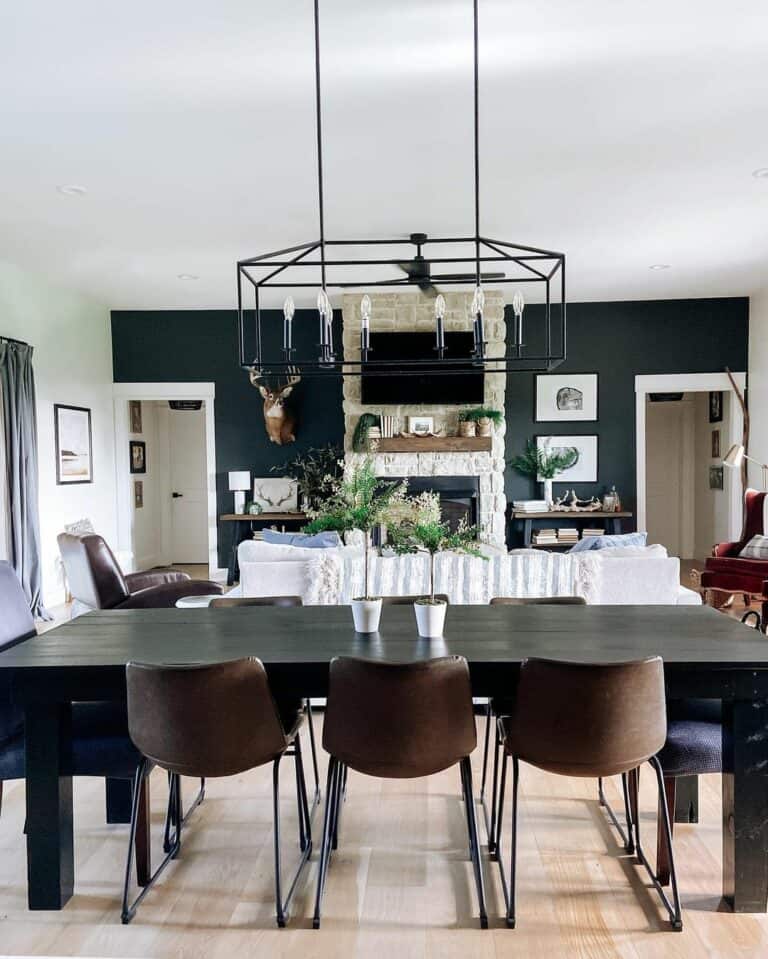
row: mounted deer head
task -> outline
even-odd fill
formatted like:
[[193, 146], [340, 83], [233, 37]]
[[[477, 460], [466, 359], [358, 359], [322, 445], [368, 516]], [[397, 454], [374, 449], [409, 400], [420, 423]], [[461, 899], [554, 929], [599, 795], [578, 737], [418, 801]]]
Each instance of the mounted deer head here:
[[297, 419], [294, 413], [284, 403], [301, 379], [299, 374], [290, 374], [286, 383], [272, 388], [265, 385], [261, 371], [251, 367], [249, 374], [251, 384], [258, 389], [264, 400], [263, 412], [267, 434], [272, 442], [281, 445], [294, 442]]

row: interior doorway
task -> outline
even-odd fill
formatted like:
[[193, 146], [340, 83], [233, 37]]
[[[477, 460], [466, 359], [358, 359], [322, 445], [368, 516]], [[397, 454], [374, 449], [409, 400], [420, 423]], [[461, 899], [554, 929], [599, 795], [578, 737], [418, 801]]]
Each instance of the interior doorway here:
[[192, 574], [218, 580], [225, 578], [226, 571], [218, 568], [214, 407], [214, 384], [114, 384], [115, 403], [118, 528], [119, 550], [130, 559], [131, 570], [160, 566], [188, 567]]
[[[737, 540], [741, 534], [743, 489], [739, 472], [724, 467], [722, 460], [731, 445], [742, 441], [743, 421], [741, 406], [728, 376], [724, 374], [671, 374], [636, 377], [637, 505], [638, 529], [648, 531], [649, 541], [661, 543], [672, 554], [684, 559], [704, 559], [716, 542]], [[747, 375], [738, 372], [734, 378], [740, 390], [744, 390]], [[711, 415], [710, 394], [716, 394], [716, 401]]]

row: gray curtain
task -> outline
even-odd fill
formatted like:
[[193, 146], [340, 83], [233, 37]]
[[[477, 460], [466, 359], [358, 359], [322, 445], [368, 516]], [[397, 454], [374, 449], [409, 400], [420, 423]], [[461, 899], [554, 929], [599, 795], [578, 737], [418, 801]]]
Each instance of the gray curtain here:
[[34, 377], [32, 365], [33, 348], [26, 344], [0, 339], [0, 386], [2, 393], [6, 477], [8, 491], [10, 560], [23, 586], [33, 614], [39, 618], [51, 619], [41, 600], [41, 570], [38, 501], [37, 433]]

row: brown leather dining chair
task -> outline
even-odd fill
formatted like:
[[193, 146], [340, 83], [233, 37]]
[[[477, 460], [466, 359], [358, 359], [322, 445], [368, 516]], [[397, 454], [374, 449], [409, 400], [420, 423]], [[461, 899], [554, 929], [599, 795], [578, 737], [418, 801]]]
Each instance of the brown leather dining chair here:
[[[122, 923], [130, 923], [145, 896], [171, 860], [179, 856], [184, 819], [180, 807], [180, 775], [206, 779], [236, 775], [271, 762], [273, 767], [273, 807], [276, 917], [278, 926], [286, 926], [290, 902], [312, 850], [311, 821], [298, 731], [305, 715], [301, 698], [275, 700], [262, 662], [252, 657], [228, 662], [173, 666], [131, 663], [126, 666], [128, 720], [131, 739], [143, 757], [136, 779], [132, 808], [131, 839], [127, 857], [122, 912]], [[134, 901], [129, 905], [129, 886], [141, 780], [154, 764], [170, 773], [169, 810], [165, 826], [174, 825], [167, 854]], [[300, 860], [284, 898], [282, 888], [279, 783], [279, 766], [284, 755], [293, 755], [296, 767]]]
[[[512, 714], [499, 717], [498, 724], [504, 752], [499, 789], [499, 813], [496, 825], [495, 846], [505, 900], [507, 925], [514, 929], [517, 855], [517, 821], [520, 760], [556, 775], [597, 778], [621, 775], [628, 835], [633, 838], [639, 862], [644, 866], [668, 914], [674, 931], [682, 930], [682, 917], [672, 847], [672, 838], [661, 765], [657, 755], [665, 745], [667, 726], [663, 663], [659, 656], [639, 661], [607, 664], [579, 664], [531, 658], [522, 664]], [[639, 831], [639, 816], [630, 812], [629, 792], [636, 790], [638, 769], [648, 761], [656, 773], [660, 816], [663, 820], [673, 899], [671, 903], [643, 852]], [[504, 868], [501, 841], [508, 759], [512, 758], [511, 868], [508, 883]], [[603, 797], [611, 820], [627, 847], [628, 839]]]
[[[501, 750], [501, 743], [497, 730], [494, 740], [494, 757], [491, 792], [491, 803], [489, 811], [486, 794], [491, 729], [494, 717], [511, 710], [509, 697], [502, 701], [489, 699], [486, 706], [486, 720], [483, 747], [483, 761], [481, 774], [480, 799], [488, 837], [488, 849], [491, 856], [495, 853], [494, 844], [496, 813], [496, 801], [498, 785], [499, 758]], [[493, 597], [490, 601], [490, 606], [586, 606], [586, 600], [580, 596], [572, 596], [516, 597]]]
[[470, 849], [482, 928], [487, 928], [483, 875], [473, 795], [470, 755], [477, 744], [468, 664], [463, 657], [453, 656], [405, 664], [339, 657], [330, 662], [329, 689], [323, 735], [323, 747], [330, 753], [323, 836], [317, 882], [313, 928], [320, 928], [322, 903], [331, 853], [337, 844], [346, 769], [379, 778], [420, 779], [459, 764]]

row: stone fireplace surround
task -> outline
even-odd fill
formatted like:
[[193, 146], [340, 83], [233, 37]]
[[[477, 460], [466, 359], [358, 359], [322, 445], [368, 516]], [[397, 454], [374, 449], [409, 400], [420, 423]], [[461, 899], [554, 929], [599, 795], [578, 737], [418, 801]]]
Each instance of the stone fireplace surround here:
[[[494, 429], [491, 452], [466, 452], [376, 453], [372, 456], [377, 475], [391, 477], [476, 477], [479, 488], [478, 523], [482, 540], [504, 548], [506, 501], [504, 486], [505, 454], [505, 423]], [[436, 429], [443, 428], [448, 433], [457, 433], [460, 406], [391, 404], [375, 407], [361, 404], [360, 377], [345, 377], [343, 384], [343, 406], [345, 422], [345, 454], [348, 460], [365, 455], [352, 453], [352, 436], [361, 413], [370, 412], [392, 415], [398, 420], [400, 429], [406, 429], [408, 415], [433, 415]], [[376, 332], [389, 330], [401, 332], [434, 330], [434, 298], [418, 292], [369, 293], [372, 302], [371, 329]], [[504, 356], [506, 333], [503, 295], [497, 291], [486, 291], [484, 317], [489, 357]], [[342, 302], [344, 356], [356, 360], [360, 360], [360, 294], [344, 294]], [[446, 302], [445, 332], [472, 330], [471, 292], [449, 292], [444, 294]], [[485, 373], [484, 405], [504, 411], [506, 375], [502, 373]]]

